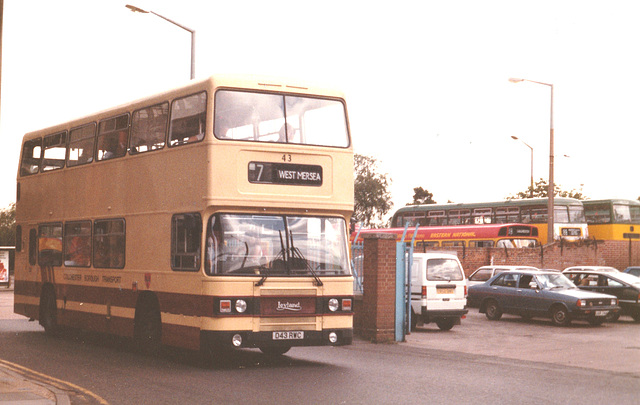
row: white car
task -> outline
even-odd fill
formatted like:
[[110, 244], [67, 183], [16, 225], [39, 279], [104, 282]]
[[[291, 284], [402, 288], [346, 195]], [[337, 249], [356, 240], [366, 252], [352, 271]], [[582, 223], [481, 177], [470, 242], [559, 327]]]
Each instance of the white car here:
[[506, 271], [523, 270], [538, 270], [538, 268], [531, 266], [500, 265], [490, 265], [486, 266], [481, 266], [469, 276], [467, 281], [468, 287], [476, 284], [480, 284], [485, 282], [495, 275], [499, 274]]
[[619, 272], [619, 270], [613, 267], [609, 266], [571, 266], [573, 267], [564, 268], [563, 273], [569, 271], [586, 271], [607, 272]]

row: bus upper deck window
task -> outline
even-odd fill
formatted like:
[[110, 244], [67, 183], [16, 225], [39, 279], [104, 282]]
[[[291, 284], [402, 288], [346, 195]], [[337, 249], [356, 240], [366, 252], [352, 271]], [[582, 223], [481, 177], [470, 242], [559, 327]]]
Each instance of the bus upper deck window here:
[[207, 95], [205, 91], [197, 94], [174, 100], [171, 105], [171, 117], [169, 131], [169, 146], [175, 146], [200, 141], [204, 138], [206, 122], [206, 115]]
[[47, 171], [54, 170], [63, 168], [65, 163], [67, 142], [67, 132], [64, 131], [59, 133], [45, 136], [43, 143], [44, 150], [41, 171]]
[[169, 111], [169, 104], [166, 102], [161, 104], [144, 108], [134, 112], [132, 118], [131, 130], [130, 153], [133, 154], [162, 149], [165, 144], [166, 133]]
[[96, 125], [95, 122], [71, 130], [69, 136], [69, 149], [67, 157], [67, 167], [75, 166], [89, 163], [93, 161], [95, 139]]
[[219, 90], [215, 97], [215, 121], [214, 134], [219, 139], [319, 145], [323, 146], [348, 147], [349, 143], [345, 107], [342, 101], [331, 99], [250, 92], [242, 91]]
[[104, 120], [99, 123], [98, 133], [97, 156], [97, 160], [105, 160], [125, 156], [128, 146], [129, 114], [124, 114], [116, 117]]
[[42, 138], [38, 138], [25, 142], [22, 151], [22, 158], [20, 170], [20, 175], [25, 176], [38, 173], [39, 172], [42, 149]]

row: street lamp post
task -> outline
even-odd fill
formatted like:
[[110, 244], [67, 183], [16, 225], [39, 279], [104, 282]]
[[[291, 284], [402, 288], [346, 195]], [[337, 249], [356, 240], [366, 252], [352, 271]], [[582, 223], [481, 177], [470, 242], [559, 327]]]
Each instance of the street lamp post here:
[[548, 200], [548, 243], [552, 243], [554, 240], [554, 194], [555, 190], [554, 181], [554, 131], [553, 108], [553, 84], [518, 78], [510, 78], [509, 81], [513, 83], [517, 83], [525, 81], [543, 85], [550, 87], [550, 142], [549, 169]]
[[132, 12], [149, 13], [153, 14], [181, 28], [191, 33], [191, 58], [190, 77], [192, 81], [195, 77], [195, 30], [191, 29], [172, 20], [155, 12], [150, 10], [148, 11], [137, 7], [132, 5], [127, 4], [126, 8], [130, 9]]
[[519, 140], [530, 149], [531, 153], [531, 163], [530, 161], [531, 169], [531, 177], [530, 182], [531, 180], [530, 191], [530, 197], [534, 199], [534, 192], [533, 171], [533, 147], [532, 147], [528, 144], [516, 136], [511, 136], [511, 138], [515, 140]]

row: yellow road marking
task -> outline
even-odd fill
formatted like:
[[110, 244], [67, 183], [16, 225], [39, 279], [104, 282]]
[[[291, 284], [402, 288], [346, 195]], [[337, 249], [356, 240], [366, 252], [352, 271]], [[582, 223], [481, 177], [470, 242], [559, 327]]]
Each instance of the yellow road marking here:
[[99, 403], [103, 405], [109, 405], [109, 403], [105, 400], [96, 394], [72, 383], [62, 380], [53, 377], [30, 369], [14, 363], [1, 359], [0, 358], [0, 363], [16, 372], [26, 377], [25, 372], [39, 377], [45, 382], [49, 381], [64, 385], [65, 386], [70, 387], [79, 392], [94, 399]]

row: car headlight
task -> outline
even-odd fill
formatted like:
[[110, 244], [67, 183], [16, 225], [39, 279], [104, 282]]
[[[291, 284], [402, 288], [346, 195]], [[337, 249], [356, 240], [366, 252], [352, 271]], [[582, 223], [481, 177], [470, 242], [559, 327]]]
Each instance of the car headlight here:
[[241, 299], [237, 299], [235, 303], [235, 308], [238, 313], [243, 313], [245, 312], [247, 308], [247, 304], [245, 300]]
[[617, 299], [611, 299], [611, 305], [615, 305], [613, 306], [617, 305]]
[[580, 307], [586, 307], [587, 302], [579, 299], [576, 303], [577, 306]]
[[328, 307], [331, 312], [336, 312], [339, 308], [339, 303], [338, 299], [334, 298], [331, 298], [328, 302]]

